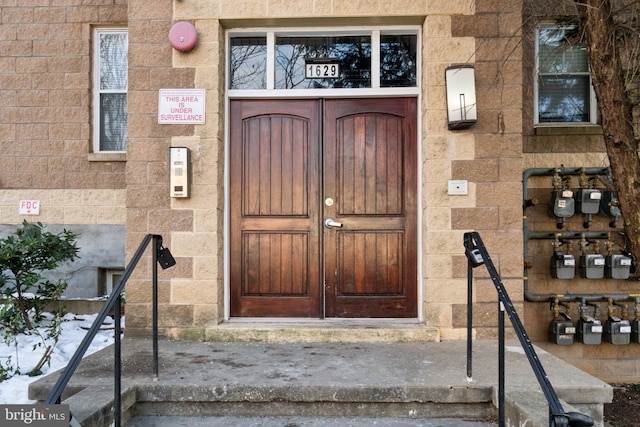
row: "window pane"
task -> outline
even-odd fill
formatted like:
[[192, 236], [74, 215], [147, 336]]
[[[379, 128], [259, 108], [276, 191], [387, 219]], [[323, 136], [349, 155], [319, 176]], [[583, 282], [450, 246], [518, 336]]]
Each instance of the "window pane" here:
[[417, 35], [381, 35], [380, 58], [380, 83], [381, 87], [416, 87], [417, 67], [416, 61], [417, 53]]
[[[275, 89], [337, 88], [371, 88], [371, 36], [339, 36], [337, 37], [277, 37], [276, 42]], [[305, 58], [314, 59], [324, 59], [333, 58], [339, 61], [340, 73], [339, 78], [331, 79], [305, 79]]]
[[590, 100], [590, 83], [589, 76], [583, 76], [560, 77], [556, 76], [542, 76], [539, 82], [539, 106], [538, 110], [540, 123], [558, 122], [589, 122]]
[[588, 66], [587, 55], [583, 45], [573, 45], [568, 38], [575, 30], [565, 29], [541, 29], [539, 33], [539, 61], [540, 73], [565, 73], [588, 72]]
[[100, 101], [101, 105], [100, 116], [100, 151], [126, 151], [127, 132], [128, 128], [127, 121], [127, 94], [101, 94]]
[[233, 37], [231, 41], [230, 66], [230, 89], [266, 89], [266, 62], [267, 58], [266, 37]]
[[128, 85], [127, 77], [128, 73], [127, 51], [128, 47], [128, 40], [127, 33], [100, 33], [100, 90], [126, 90]]

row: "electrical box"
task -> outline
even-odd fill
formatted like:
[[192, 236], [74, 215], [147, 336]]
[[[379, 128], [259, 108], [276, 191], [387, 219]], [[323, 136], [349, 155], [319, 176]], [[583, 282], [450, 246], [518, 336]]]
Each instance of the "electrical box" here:
[[190, 177], [191, 173], [190, 156], [190, 152], [188, 148], [184, 147], [170, 147], [170, 196], [174, 198], [188, 198], [190, 195]]
[[448, 195], [468, 195], [468, 180], [448, 180]]
[[604, 340], [615, 345], [625, 345], [630, 343], [632, 328], [628, 320], [622, 320], [617, 317], [610, 316], [605, 322], [604, 333]]
[[605, 259], [604, 255], [600, 254], [586, 254], [580, 256], [579, 261], [580, 278], [596, 279], [600, 279], [604, 277], [605, 263]]
[[620, 254], [614, 254], [606, 256], [605, 264], [605, 277], [610, 278], [617, 279], [621, 279], [625, 280], [629, 278], [632, 263], [632, 259], [626, 255]]
[[600, 209], [600, 204], [602, 197], [602, 192], [598, 189], [581, 189], [578, 193], [577, 197], [579, 209], [581, 213], [586, 214], [597, 214]]

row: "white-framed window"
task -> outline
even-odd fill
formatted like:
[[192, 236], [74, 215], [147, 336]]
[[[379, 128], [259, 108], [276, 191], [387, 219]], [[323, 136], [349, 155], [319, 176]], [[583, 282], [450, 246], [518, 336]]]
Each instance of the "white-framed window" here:
[[107, 28], [95, 28], [93, 35], [93, 147], [94, 153], [111, 152], [126, 152], [128, 128], [127, 113], [128, 67], [128, 32], [126, 28], [118, 27], [111, 27]]
[[535, 125], [553, 125], [596, 124], [596, 116], [597, 112], [595, 95], [593, 90], [587, 55], [584, 45], [574, 41], [578, 38], [576, 25], [559, 25], [555, 23], [547, 22], [537, 27], [536, 34], [536, 68], [535, 91]]
[[280, 92], [283, 96], [305, 96], [312, 92], [323, 91], [323, 96], [354, 93], [383, 94], [387, 93], [418, 94], [420, 84], [420, 28], [413, 26], [391, 26], [393, 27], [348, 28], [272, 29], [232, 30], [228, 32], [228, 61], [227, 86], [230, 96], [272, 96]]
[[124, 271], [120, 270], [108, 270], [106, 273], [106, 294], [110, 295], [114, 288], [119, 282], [122, 277]]
[[99, 268], [98, 275], [98, 296], [110, 295], [114, 288], [119, 282], [125, 270], [118, 268]]

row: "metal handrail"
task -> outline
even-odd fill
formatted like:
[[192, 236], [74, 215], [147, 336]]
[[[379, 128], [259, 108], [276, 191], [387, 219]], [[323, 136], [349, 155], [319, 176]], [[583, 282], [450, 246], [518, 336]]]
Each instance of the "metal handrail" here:
[[[122, 295], [125, 285], [149, 244], [153, 240], [153, 275], [152, 279], [153, 307], [153, 342], [154, 376], [158, 378], [158, 301], [157, 297], [158, 289], [157, 268], [158, 264], [164, 269], [175, 265], [175, 261], [168, 249], [162, 246], [162, 236], [148, 233], [144, 238], [108, 299], [98, 314], [90, 328], [54, 386], [45, 400], [45, 404], [59, 404], [64, 390], [110, 311], [114, 309], [114, 427], [121, 427], [121, 335], [120, 312]], [[69, 424], [74, 425], [74, 420], [72, 415]]]
[[504, 312], [506, 311], [540, 386], [549, 406], [549, 427], [587, 427], [595, 424], [592, 418], [581, 413], [564, 411], [559, 399], [548, 378], [523, 325], [479, 234], [475, 232], [466, 232], [464, 236], [465, 253], [468, 260], [468, 293], [467, 376], [472, 379], [472, 339], [471, 335], [472, 323], [472, 289], [473, 269], [484, 264], [496, 288], [499, 298], [498, 320], [499, 332], [499, 380], [498, 401], [499, 427], [505, 426], [504, 403], [505, 345], [504, 326]]

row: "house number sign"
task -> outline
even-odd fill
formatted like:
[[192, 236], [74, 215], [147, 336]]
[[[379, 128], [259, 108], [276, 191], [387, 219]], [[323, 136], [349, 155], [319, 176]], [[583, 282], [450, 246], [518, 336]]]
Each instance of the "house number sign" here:
[[305, 79], [312, 79], [337, 78], [341, 75], [340, 74], [339, 60], [307, 60], [305, 64]]

